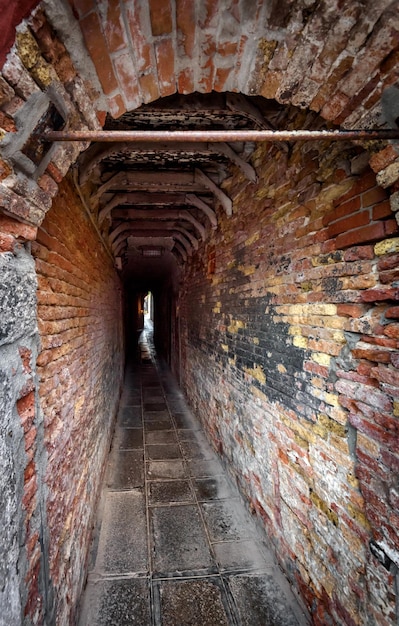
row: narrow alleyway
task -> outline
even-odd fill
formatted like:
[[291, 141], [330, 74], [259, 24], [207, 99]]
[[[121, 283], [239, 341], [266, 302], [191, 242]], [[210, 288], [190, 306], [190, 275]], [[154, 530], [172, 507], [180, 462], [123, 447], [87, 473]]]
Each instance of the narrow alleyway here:
[[130, 625], [175, 626], [301, 626], [307, 623], [288, 586], [258, 533], [236, 490], [205, 438], [166, 367], [156, 360], [148, 321], [139, 343], [139, 361], [127, 367], [124, 389], [100, 509], [87, 586], [82, 605], [80, 626], [126, 626]]

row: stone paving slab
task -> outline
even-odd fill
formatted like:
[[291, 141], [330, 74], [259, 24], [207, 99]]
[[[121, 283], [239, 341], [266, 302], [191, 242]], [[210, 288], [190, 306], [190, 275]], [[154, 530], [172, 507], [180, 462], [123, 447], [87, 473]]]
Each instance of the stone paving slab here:
[[200, 515], [197, 507], [193, 505], [183, 505], [171, 507], [159, 507], [151, 509], [150, 513], [151, 525], [153, 536], [153, 573], [159, 576], [174, 574], [176, 575], [180, 572], [195, 572], [203, 573], [208, 570], [215, 571], [215, 562], [212, 556]]
[[145, 496], [141, 490], [134, 490], [127, 492], [110, 492], [106, 495], [96, 562], [95, 563], [95, 571], [104, 574], [144, 573], [148, 571], [148, 555], [147, 532], [145, 508]]
[[144, 487], [144, 454], [143, 449], [127, 450], [118, 450], [114, 449], [112, 453], [107, 484], [109, 488], [114, 490], [131, 489], [138, 487]]
[[143, 449], [143, 432], [142, 428], [129, 428], [117, 428], [115, 431], [113, 447], [122, 450]]
[[236, 489], [207, 440], [171, 376], [162, 364], [155, 368], [153, 348], [144, 342], [140, 345], [147, 361], [127, 367], [125, 382], [103, 494], [86, 591], [83, 597], [79, 626], [306, 626], [308, 622], [257, 530]]
[[149, 583], [147, 579], [130, 579], [128, 580], [100, 581], [90, 584], [81, 615], [80, 626], [142, 626], [151, 624]]
[[248, 575], [242, 574], [238, 576], [233, 576], [227, 579], [227, 583], [234, 599], [237, 610], [242, 626], [253, 626], [258, 624], [264, 626], [298, 626], [298, 621], [294, 613], [289, 606], [280, 586], [274, 580], [273, 574], [255, 575]]
[[168, 460], [166, 461], [149, 461], [147, 464], [147, 477], [149, 480], [170, 479], [175, 479], [186, 478], [187, 472], [182, 460]]
[[162, 616], [162, 626], [228, 626], [232, 623], [229, 617], [229, 610], [223, 588], [217, 580], [210, 578], [205, 580], [161, 581], [157, 589], [159, 596], [160, 612]]

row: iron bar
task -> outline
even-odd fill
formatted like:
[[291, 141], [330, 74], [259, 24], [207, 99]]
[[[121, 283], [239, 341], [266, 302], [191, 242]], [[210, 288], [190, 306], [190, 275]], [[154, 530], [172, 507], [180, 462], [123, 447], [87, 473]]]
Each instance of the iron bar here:
[[48, 131], [38, 136], [43, 142], [70, 141], [115, 142], [208, 142], [216, 143], [221, 142], [241, 142], [245, 141], [256, 142], [266, 141], [272, 142], [320, 140], [399, 140], [399, 129], [370, 130], [294, 130], [288, 131], [266, 130], [240, 130], [236, 131], [222, 130], [213, 130], [201, 131], [197, 130], [165, 131], [154, 130], [146, 131], [128, 130], [130, 131], [84, 130]]

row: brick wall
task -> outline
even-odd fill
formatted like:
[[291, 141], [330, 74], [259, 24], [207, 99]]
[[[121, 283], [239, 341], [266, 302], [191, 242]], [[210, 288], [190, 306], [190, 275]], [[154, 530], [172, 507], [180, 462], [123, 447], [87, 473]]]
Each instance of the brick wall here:
[[34, 369], [38, 346], [36, 314], [36, 280], [34, 264], [29, 252], [29, 243], [23, 243], [35, 236], [36, 229], [13, 221], [9, 218], [0, 217], [0, 270], [1, 274], [0, 295], [0, 455], [2, 468], [0, 478], [0, 593], [1, 619], [3, 624], [19, 624], [25, 615], [29, 623], [42, 624], [44, 606], [42, 573], [40, 569], [40, 546], [41, 526], [40, 506], [42, 494], [37, 479], [37, 468], [42, 456], [42, 449], [37, 434], [41, 426], [41, 420], [37, 410], [37, 388]]
[[397, 413], [398, 409], [398, 287], [398, 228], [387, 197], [395, 189], [378, 187], [375, 174], [362, 162], [361, 151], [349, 145], [297, 144], [287, 153], [275, 147], [258, 147], [253, 158], [259, 177], [258, 185], [250, 185], [237, 173], [225, 183], [225, 190], [235, 201], [231, 220], [220, 214], [220, 226], [198, 256], [193, 258], [180, 295], [182, 376], [186, 393], [203, 423], [214, 446], [227, 461], [250, 506], [274, 544], [283, 567], [305, 599], [316, 625], [336, 624], [393, 626], [397, 619], [394, 575], [399, 562]]
[[120, 284], [112, 263], [82, 207], [70, 181], [64, 181], [51, 209], [40, 228], [33, 248], [38, 279], [38, 313], [41, 348], [37, 361], [40, 384], [40, 404], [43, 420], [46, 460], [41, 469], [47, 493], [46, 504], [49, 575], [54, 597], [56, 621], [62, 625], [72, 620], [83, 581], [93, 519], [93, 508], [96, 502], [106, 454], [110, 444], [110, 431], [117, 406], [124, 360], [123, 354], [121, 296]]

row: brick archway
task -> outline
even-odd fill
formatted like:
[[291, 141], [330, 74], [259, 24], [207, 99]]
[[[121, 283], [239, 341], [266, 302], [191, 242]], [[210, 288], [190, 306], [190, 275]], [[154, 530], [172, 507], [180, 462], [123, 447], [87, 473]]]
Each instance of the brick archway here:
[[[320, 479], [318, 490], [301, 493], [302, 473], [296, 477], [300, 506], [309, 506], [313, 517], [322, 519], [342, 542], [328, 553], [337, 578], [324, 570], [323, 582], [307, 574], [312, 543], [307, 533], [298, 544], [286, 542], [295, 526], [282, 531], [280, 511], [262, 503], [262, 476], [256, 464], [243, 476], [252, 505], [272, 534], [277, 527], [284, 554], [296, 559], [295, 549], [299, 544], [302, 559], [294, 574], [310, 607], [316, 598], [314, 621], [324, 625], [327, 611], [334, 611], [335, 619], [355, 624], [367, 613], [369, 589], [379, 596], [372, 609], [384, 613], [384, 626], [392, 621], [397, 518], [393, 508], [398, 496], [388, 481], [398, 467], [395, 449], [397, 402], [397, 306], [397, 264], [398, 158], [395, 144], [374, 144], [344, 157], [334, 148], [312, 152], [297, 150], [291, 163], [285, 157], [269, 159], [262, 149], [255, 155], [264, 172], [251, 206], [252, 224], [236, 210], [232, 220], [219, 210], [222, 229], [212, 232], [209, 246], [202, 241], [203, 228], [217, 225], [216, 209], [197, 205], [204, 216], [187, 225], [189, 235], [196, 229], [200, 253], [189, 268], [200, 284], [195, 264], [208, 270], [201, 305], [209, 295], [212, 306], [203, 313], [226, 339], [212, 358], [234, 369], [231, 380], [250, 381], [254, 414], [282, 407], [277, 391], [268, 406], [265, 386], [268, 381], [257, 356], [251, 362], [235, 364], [228, 345], [240, 346], [246, 325], [237, 312], [223, 310], [216, 274], [222, 261], [231, 271], [233, 295], [236, 281], [247, 289], [249, 300], [260, 289], [261, 295], [251, 310], [254, 316], [287, 331], [277, 348], [298, 361], [303, 377], [290, 380], [309, 398], [304, 427], [290, 405], [278, 425], [288, 450], [279, 447], [270, 467], [278, 497], [286, 490], [293, 463], [318, 436], [324, 443], [333, 439], [342, 468], [348, 463], [347, 490], [337, 503]], [[185, 0], [113, 2], [73, 1], [70, 10], [60, 2], [46, 2], [35, 7], [28, 20], [18, 24], [24, 13], [16, 14], [17, 38], [3, 65], [0, 86], [1, 155], [0, 164], [0, 248], [7, 262], [33, 278], [24, 288], [34, 303], [35, 285], [28, 249], [47, 213], [53, 221], [39, 239], [34, 252], [58, 260], [60, 237], [68, 261], [61, 270], [84, 284], [79, 267], [73, 266], [74, 250], [96, 240], [93, 230], [84, 241], [69, 221], [71, 232], [62, 232], [64, 201], [78, 221], [79, 207], [69, 173], [88, 144], [59, 144], [42, 151], [34, 136], [35, 129], [54, 126], [58, 113], [69, 128], [103, 128], [107, 114], [118, 120], [140, 106], [174, 94], [226, 92], [263, 96], [285, 106], [297, 125], [330, 123], [346, 128], [384, 126], [380, 103], [383, 90], [396, 83], [399, 29], [396, 2], [352, 3], [343, 8], [337, 3], [204, 2], [201, 7]], [[26, 481], [19, 477], [20, 522], [28, 548], [21, 572], [39, 572], [39, 504], [48, 505], [51, 541], [50, 568], [61, 615], [73, 614], [68, 597], [70, 589], [75, 602], [79, 581], [68, 581], [71, 588], [61, 590], [58, 550], [68, 515], [53, 508], [45, 499], [43, 483], [36, 483], [35, 464], [25, 463]], [[33, 422], [34, 392], [29, 358], [37, 349], [36, 320], [31, 319], [11, 337], [15, 351], [10, 363], [18, 375], [12, 378], [10, 397], [23, 423], [26, 450], [38, 460]], [[344, 583], [333, 595], [347, 562], [339, 547], [352, 538], [362, 557], [350, 564], [350, 607], [343, 606], [347, 591]], [[37, 578], [21, 582], [23, 610], [40, 624]], [[221, 447], [218, 427], [225, 428], [225, 405], [221, 399], [212, 403], [215, 445]], [[55, 330], [54, 337], [46, 338], [47, 355], [42, 355], [40, 365], [64, 350]], [[225, 187], [240, 200], [245, 185], [236, 171]], [[259, 250], [259, 225], [263, 237], [282, 243], [278, 253]], [[187, 278], [182, 299], [189, 320], [196, 320], [188, 297], [191, 282]], [[199, 366], [186, 376], [187, 387], [203, 366], [186, 334], [187, 344]], [[181, 256], [186, 260], [196, 244], [182, 241]], [[259, 336], [248, 337], [252, 355], [256, 355]], [[269, 181], [266, 164], [276, 163], [275, 179]], [[94, 250], [99, 258], [108, 256], [93, 243], [85, 258]], [[276, 364], [280, 376], [287, 375], [287, 362]], [[323, 181], [315, 172], [322, 161], [326, 173]], [[285, 185], [294, 191], [288, 201], [282, 200]], [[239, 446], [247, 438], [239, 429], [235, 434]], [[317, 456], [320, 467], [335, 460]], [[224, 381], [232, 403], [236, 392]], [[61, 393], [53, 379], [49, 393]], [[57, 424], [57, 400], [50, 407]], [[52, 457], [49, 468], [62, 472]], [[55, 302], [70, 295], [56, 292]], [[84, 521], [87, 533], [91, 520], [89, 513]], [[102, 219], [112, 207], [103, 205]], [[106, 294], [99, 277], [97, 290]], [[356, 458], [357, 476], [350, 475]], [[297, 259], [290, 254], [295, 241]], [[366, 552], [371, 537], [373, 552]], [[122, 242], [114, 239], [117, 252]], [[50, 276], [57, 287], [58, 276]]]

